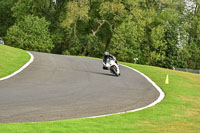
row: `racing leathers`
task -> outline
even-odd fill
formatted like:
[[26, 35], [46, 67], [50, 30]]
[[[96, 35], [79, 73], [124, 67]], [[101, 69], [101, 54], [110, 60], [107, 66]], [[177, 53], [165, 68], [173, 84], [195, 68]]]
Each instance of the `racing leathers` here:
[[[114, 55], [108, 54], [107, 53], [105, 54], [104, 55], [103, 61], [105, 64], [109, 62], [106, 61], [113, 60], [114, 60], [117, 65], [117, 62], [116, 57], [112, 56]], [[105, 70], [109, 69], [104, 65], [103, 64], [103, 69]]]

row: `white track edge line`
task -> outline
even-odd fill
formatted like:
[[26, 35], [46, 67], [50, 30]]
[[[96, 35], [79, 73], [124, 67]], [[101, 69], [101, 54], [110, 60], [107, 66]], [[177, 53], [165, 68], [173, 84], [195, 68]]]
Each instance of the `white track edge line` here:
[[160, 102], [164, 99], [165, 95], [164, 93], [160, 87], [156, 85], [156, 83], [152, 81], [149, 77], [137, 70], [125, 65], [120, 64], [120, 65], [128, 68], [138, 73], [143, 76], [143, 77], [147, 79], [147, 81], [148, 81], [157, 89], [160, 94], [160, 95], [157, 100], [150, 104], [146, 106], [136, 109], [124, 112], [115, 113], [111, 114], [102, 115], [87, 117], [85, 118], [95, 118], [108, 116], [116, 114], [121, 114], [130, 112], [134, 112], [142, 110], [153, 106]]
[[14, 76], [22, 71], [32, 63], [34, 59], [34, 57], [30, 52], [26, 51], [30, 56], [30, 60], [25, 64], [18, 70], [7, 76], [2, 78], [0, 78], [0, 81], [5, 80]]

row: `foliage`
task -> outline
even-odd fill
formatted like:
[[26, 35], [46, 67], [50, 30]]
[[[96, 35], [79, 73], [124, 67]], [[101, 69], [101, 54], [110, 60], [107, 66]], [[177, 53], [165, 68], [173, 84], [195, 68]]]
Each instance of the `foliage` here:
[[122, 60], [130, 62], [134, 62], [134, 58], [139, 58], [143, 55], [141, 55], [141, 50], [139, 48], [139, 43], [137, 43], [137, 37], [138, 39], [137, 32], [137, 27], [135, 23], [130, 21], [129, 22], [125, 22], [120, 25], [119, 27], [114, 30], [114, 32], [110, 48], [112, 53], [120, 60]]
[[24, 20], [20, 21], [19, 21], [14, 25], [8, 29], [7, 37], [6, 38], [7, 44], [11, 45], [12, 46], [28, 50], [35, 51], [47, 52], [51, 52], [53, 46], [49, 31], [48, 30], [49, 23], [43, 18], [39, 18], [35, 16], [31, 15], [24, 17]]
[[[134, 58], [139, 58], [138, 63], [169, 68], [176, 67], [185, 67], [195, 69], [200, 69], [200, 8], [200, 2], [197, 0], [189, 0], [190, 6], [188, 5], [188, 1], [182, 0], [178, 0], [174, 1], [170, 0], [94, 0], [56, 0], [56, 4], [49, 0], [33, 1], [35, 0], [19, 0], [17, 1], [11, 0], [6, 1], [1, 1], [1, 10], [0, 15], [4, 17], [0, 19], [1, 27], [0, 36], [5, 36], [6, 30], [11, 26], [13, 27], [23, 20], [26, 16], [31, 15], [38, 16], [40, 19], [44, 17], [49, 23], [48, 30], [51, 35], [50, 37], [55, 47], [51, 52], [56, 53], [101, 57], [104, 51], [109, 51], [120, 60], [123, 61], [134, 62]], [[8, 12], [4, 9], [8, 8]]]
[[20, 0], [12, 7], [13, 17], [14, 17], [18, 19], [24, 19], [24, 16], [31, 15], [39, 16], [40, 17], [47, 16], [49, 12], [48, 11], [50, 7], [51, 2], [48, 0], [42, 0], [38, 1], [32, 0]]
[[192, 1], [195, 3], [193, 9], [192, 7], [192, 11], [189, 12], [187, 17], [188, 17], [186, 21], [187, 22], [186, 25], [187, 25], [186, 28], [188, 35], [188, 45], [189, 51], [191, 55], [187, 63], [189, 67], [200, 69], [200, 38], [200, 2], [196, 0]]
[[6, 35], [6, 32], [9, 27], [14, 24], [15, 19], [12, 17], [12, 14], [11, 9], [15, 2], [14, 0], [5, 0], [7, 1], [3, 0], [0, 0], [0, 37], [2, 37]]

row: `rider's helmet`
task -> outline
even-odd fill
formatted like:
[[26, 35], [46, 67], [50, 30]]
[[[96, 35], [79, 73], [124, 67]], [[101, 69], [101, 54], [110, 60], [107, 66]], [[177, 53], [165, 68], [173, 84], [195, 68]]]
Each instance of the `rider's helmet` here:
[[109, 52], [105, 51], [107, 52], [104, 52], [104, 57], [108, 57], [110, 55]]

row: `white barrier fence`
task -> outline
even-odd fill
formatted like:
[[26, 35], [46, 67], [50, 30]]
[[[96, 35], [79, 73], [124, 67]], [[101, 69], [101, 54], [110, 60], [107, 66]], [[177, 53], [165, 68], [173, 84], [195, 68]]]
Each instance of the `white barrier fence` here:
[[187, 69], [183, 68], [173, 68], [174, 70], [188, 72], [193, 73], [200, 74], [200, 70]]

